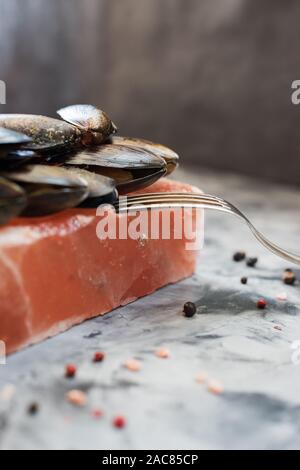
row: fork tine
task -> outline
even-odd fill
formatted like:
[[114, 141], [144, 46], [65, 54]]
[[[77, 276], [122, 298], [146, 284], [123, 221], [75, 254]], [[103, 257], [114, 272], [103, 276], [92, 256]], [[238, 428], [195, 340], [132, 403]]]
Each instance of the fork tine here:
[[143, 200], [148, 202], [148, 201], [154, 199], [152, 198], [163, 200], [172, 198], [173, 199], [177, 198], [182, 201], [184, 200], [193, 198], [193, 200], [206, 201], [215, 202], [227, 207], [230, 207], [228, 203], [222, 199], [214, 196], [203, 194], [179, 193], [150, 193], [141, 195], [133, 196], [129, 196], [127, 199], [129, 203]]
[[163, 198], [168, 197], [180, 197], [184, 198], [189, 197], [199, 198], [203, 199], [203, 198], [212, 200], [220, 202], [224, 202], [223, 200], [215, 196], [207, 195], [209, 194], [193, 193], [179, 193], [174, 192], [170, 193], [148, 193], [135, 195], [131, 196], [127, 196], [127, 200], [133, 201], [137, 199], [146, 199], [154, 197], [159, 197]]
[[[198, 205], [201, 204], [216, 205], [228, 208], [228, 205], [223, 201], [218, 198], [211, 196], [207, 195], [184, 193], [150, 193], [146, 194], [127, 197], [124, 201], [124, 205], [132, 206], [132, 204], [145, 204], [143, 205], [151, 204], [168, 203], [172, 204], [175, 203], [179, 205], [184, 203], [191, 202]], [[116, 205], [120, 205], [120, 201], [118, 201]], [[121, 203], [122, 206], [122, 200]]]
[[118, 201], [114, 204], [118, 211], [121, 212], [132, 210], [144, 210], [154, 208], [213, 208], [229, 212], [229, 209], [220, 202], [214, 198], [199, 195], [195, 195], [186, 193], [178, 193], [178, 195], [175, 193], [152, 193], [152, 194], [129, 197], [123, 202]]

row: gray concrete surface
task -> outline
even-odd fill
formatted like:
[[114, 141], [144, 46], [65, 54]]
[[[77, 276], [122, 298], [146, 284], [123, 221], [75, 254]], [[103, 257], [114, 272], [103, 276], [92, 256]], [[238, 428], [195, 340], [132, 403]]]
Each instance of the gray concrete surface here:
[[[0, 388], [9, 383], [16, 384], [16, 393], [10, 401], [0, 401], [0, 449], [211, 449], [300, 449], [300, 366], [292, 363], [291, 343], [300, 338], [300, 313], [299, 282], [294, 286], [285, 286], [280, 279], [283, 269], [290, 266], [261, 248], [239, 219], [213, 212], [206, 216], [206, 244], [199, 260], [197, 274], [190, 279], [165, 288], [148, 297], [115, 311], [103, 318], [96, 318], [52, 339], [9, 357], [7, 366], [0, 366]], [[225, 196], [240, 206], [266, 235], [299, 253], [300, 227], [300, 193], [295, 190], [231, 176], [217, 176], [199, 171], [194, 173], [178, 172], [177, 177], [196, 183], [207, 191]], [[208, 393], [207, 386], [195, 383], [195, 374], [204, 372], [224, 385], [224, 393], [218, 396]], [[73, 387], [88, 392], [88, 406], [77, 409], [65, 401], [64, 394]], [[242, 248], [250, 255], [260, 257], [256, 269], [232, 261], [232, 252]], [[201, 312], [191, 319], [183, 318], [180, 312], [184, 301], [201, 299]], [[140, 358], [143, 369], [137, 373], [128, 372], [122, 365], [125, 360], [133, 357]], [[79, 368], [78, 377], [71, 381], [64, 378], [64, 364], [75, 361]], [[111, 426], [112, 417], [120, 413], [126, 417], [128, 424], [122, 431]], [[164, 360], [156, 358], [152, 351], [161, 346], [169, 347], [171, 358]], [[101, 364], [90, 363], [93, 352], [100, 349], [106, 352], [108, 358]], [[40, 404], [40, 412], [30, 417], [25, 410], [33, 400]], [[97, 406], [104, 410], [104, 417], [97, 421], [90, 416], [90, 410]], [[268, 308], [264, 311], [257, 310], [255, 304], [259, 296], [268, 299]], [[277, 302], [276, 295], [284, 290], [288, 296], [287, 302]], [[250, 279], [246, 286], [240, 284], [242, 274]], [[282, 330], [275, 330], [274, 325], [280, 325]]]

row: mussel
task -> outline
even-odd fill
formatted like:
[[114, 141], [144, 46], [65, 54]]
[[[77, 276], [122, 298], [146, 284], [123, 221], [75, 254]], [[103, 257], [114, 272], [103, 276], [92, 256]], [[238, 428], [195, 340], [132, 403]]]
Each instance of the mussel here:
[[89, 191], [88, 186], [85, 180], [79, 176], [70, 172], [63, 168], [43, 165], [27, 165], [15, 172], [4, 173], [4, 176], [8, 178], [22, 188], [27, 197], [27, 202], [26, 206], [22, 212], [22, 216], [43, 216], [55, 213], [79, 205], [88, 195]]
[[19, 215], [25, 207], [27, 202], [26, 194], [24, 190], [16, 184], [0, 176], [0, 225], [4, 225], [11, 219]]
[[116, 182], [116, 186], [119, 193], [123, 194], [143, 188], [153, 183], [166, 173], [167, 167], [165, 160], [145, 149], [129, 147], [124, 145], [118, 145], [106, 144], [76, 153], [65, 161], [65, 166], [72, 166], [82, 168], [95, 173], [110, 177]]
[[45, 154], [59, 154], [68, 152], [77, 147], [81, 147], [102, 143], [112, 134], [116, 132], [116, 127], [104, 112], [91, 105], [76, 105], [63, 108], [57, 112], [64, 120], [55, 119], [50, 117], [22, 114], [4, 114], [0, 115], [0, 126], [7, 129], [22, 133], [29, 137], [33, 141], [26, 144], [26, 149], [44, 153]]
[[6, 156], [9, 152], [14, 150], [20, 147], [21, 145], [28, 144], [32, 141], [31, 140], [28, 136], [12, 130], [1, 127], [0, 128], [0, 158]]
[[71, 207], [96, 207], [103, 203], [113, 203], [120, 194], [136, 191], [152, 184], [161, 177], [174, 171], [178, 164], [178, 155], [166, 147], [146, 140], [126, 137], [118, 137], [114, 135], [117, 129], [106, 113], [91, 105], [76, 105], [63, 108], [57, 112], [62, 120], [43, 116], [10, 114], [0, 115], [0, 226], [19, 214], [23, 216], [43, 216], [55, 213]]
[[95, 208], [102, 204], [107, 204], [115, 202], [118, 196], [118, 193], [116, 189], [115, 181], [111, 178], [82, 169], [71, 166], [70, 167], [66, 167], [69, 173], [79, 176], [87, 185], [88, 189], [88, 193], [87, 197], [80, 205], [80, 207], [84, 207]]
[[129, 137], [115, 136], [111, 136], [109, 139], [109, 143], [119, 145], [121, 145], [133, 148], [141, 149], [149, 151], [157, 156], [162, 158], [166, 161], [167, 167], [167, 175], [171, 174], [177, 168], [179, 161], [179, 155], [169, 148], [160, 144], [155, 143], [144, 139], [133, 138]]
[[20, 150], [16, 149], [8, 153], [5, 158], [2, 159], [0, 166], [1, 170], [8, 169], [15, 169], [24, 164], [26, 164], [32, 161], [33, 160], [40, 161], [39, 157], [32, 151], [28, 150]]

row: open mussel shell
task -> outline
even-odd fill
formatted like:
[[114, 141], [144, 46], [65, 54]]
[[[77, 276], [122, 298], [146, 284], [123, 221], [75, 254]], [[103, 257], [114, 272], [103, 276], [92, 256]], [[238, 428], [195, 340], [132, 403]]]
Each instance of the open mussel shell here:
[[27, 200], [25, 191], [21, 187], [5, 178], [0, 177], [0, 225], [4, 225], [11, 219], [17, 216], [21, 213], [25, 206]]
[[87, 199], [82, 202], [80, 206], [83, 207], [95, 208], [102, 204], [114, 203], [118, 196], [118, 194], [116, 190], [115, 181], [112, 179], [99, 174], [93, 173], [93, 172], [70, 166], [67, 171], [78, 176], [85, 181], [88, 187], [88, 195]]
[[166, 173], [166, 165], [165, 160], [144, 149], [140, 149], [123, 146], [107, 144], [98, 146], [93, 149], [78, 152], [65, 161], [65, 165], [79, 167], [98, 174], [112, 178], [116, 183], [117, 190], [122, 194], [140, 189], [150, 185]]
[[16, 149], [25, 144], [27, 144], [32, 141], [29, 137], [24, 134], [2, 127], [0, 127], [0, 158], [2, 158], [6, 157], [7, 153], [8, 153], [13, 150]]
[[5, 173], [6, 177], [18, 183], [25, 191], [27, 195], [27, 205], [22, 214], [29, 217], [49, 215], [66, 209], [78, 206], [81, 202], [87, 198], [89, 193], [86, 181], [79, 176], [70, 172], [63, 168], [41, 165], [29, 165], [17, 171]]
[[96, 144], [100, 144], [106, 140], [109, 136], [117, 131], [116, 127], [105, 112], [91, 105], [73, 105], [61, 109], [57, 111], [60, 117], [65, 121], [75, 126], [83, 131], [87, 132], [86, 139], [86, 143], [83, 135], [83, 143], [89, 144], [93, 143]]
[[28, 141], [23, 142], [23, 149], [32, 150], [47, 154], [59, 154], [63, 152], [67, 152], [81, 143], [81, 133], [79, 129], [66, 122], [48, 117], [35, 115], [9, 114], [0, 114], [0, 126], [12, 131], [19, 132], [27, 136]]
[[119, 145], [123, 145], [128, 146], [134, 148], [143, 149], [151, 152], [157, 156], [162, 158], [166, 161], [167, 165], [167, 174], [171, 174], [177, 167], [179, 162], [179, 155], [169, 148], [165, 146], [143, 139], [134, 138], [118, 136], [111, 136], [109, 139], [109, 143]]

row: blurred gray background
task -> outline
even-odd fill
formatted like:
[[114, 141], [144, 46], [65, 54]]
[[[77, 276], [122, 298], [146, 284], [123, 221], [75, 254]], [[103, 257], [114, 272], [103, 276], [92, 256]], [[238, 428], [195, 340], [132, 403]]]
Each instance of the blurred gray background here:
[[7, 82], [7, 104], [0, 106], [0, 112], [43, 113], [53, 115], [59, 107], [72, 103], [92, 103], [105, 109], [118, 125], [121, 134], [146, 137], [169, 145], [180, 152], [183, 166], [197, 165], [200, 175], [202, 166], [218, 170], [229, 170], [300, 185], [300, 107], [291, 104], [291, 82], [300, 78], [300, 2], [296, 0], [50, 0], [0, 0], [0, 79]]

